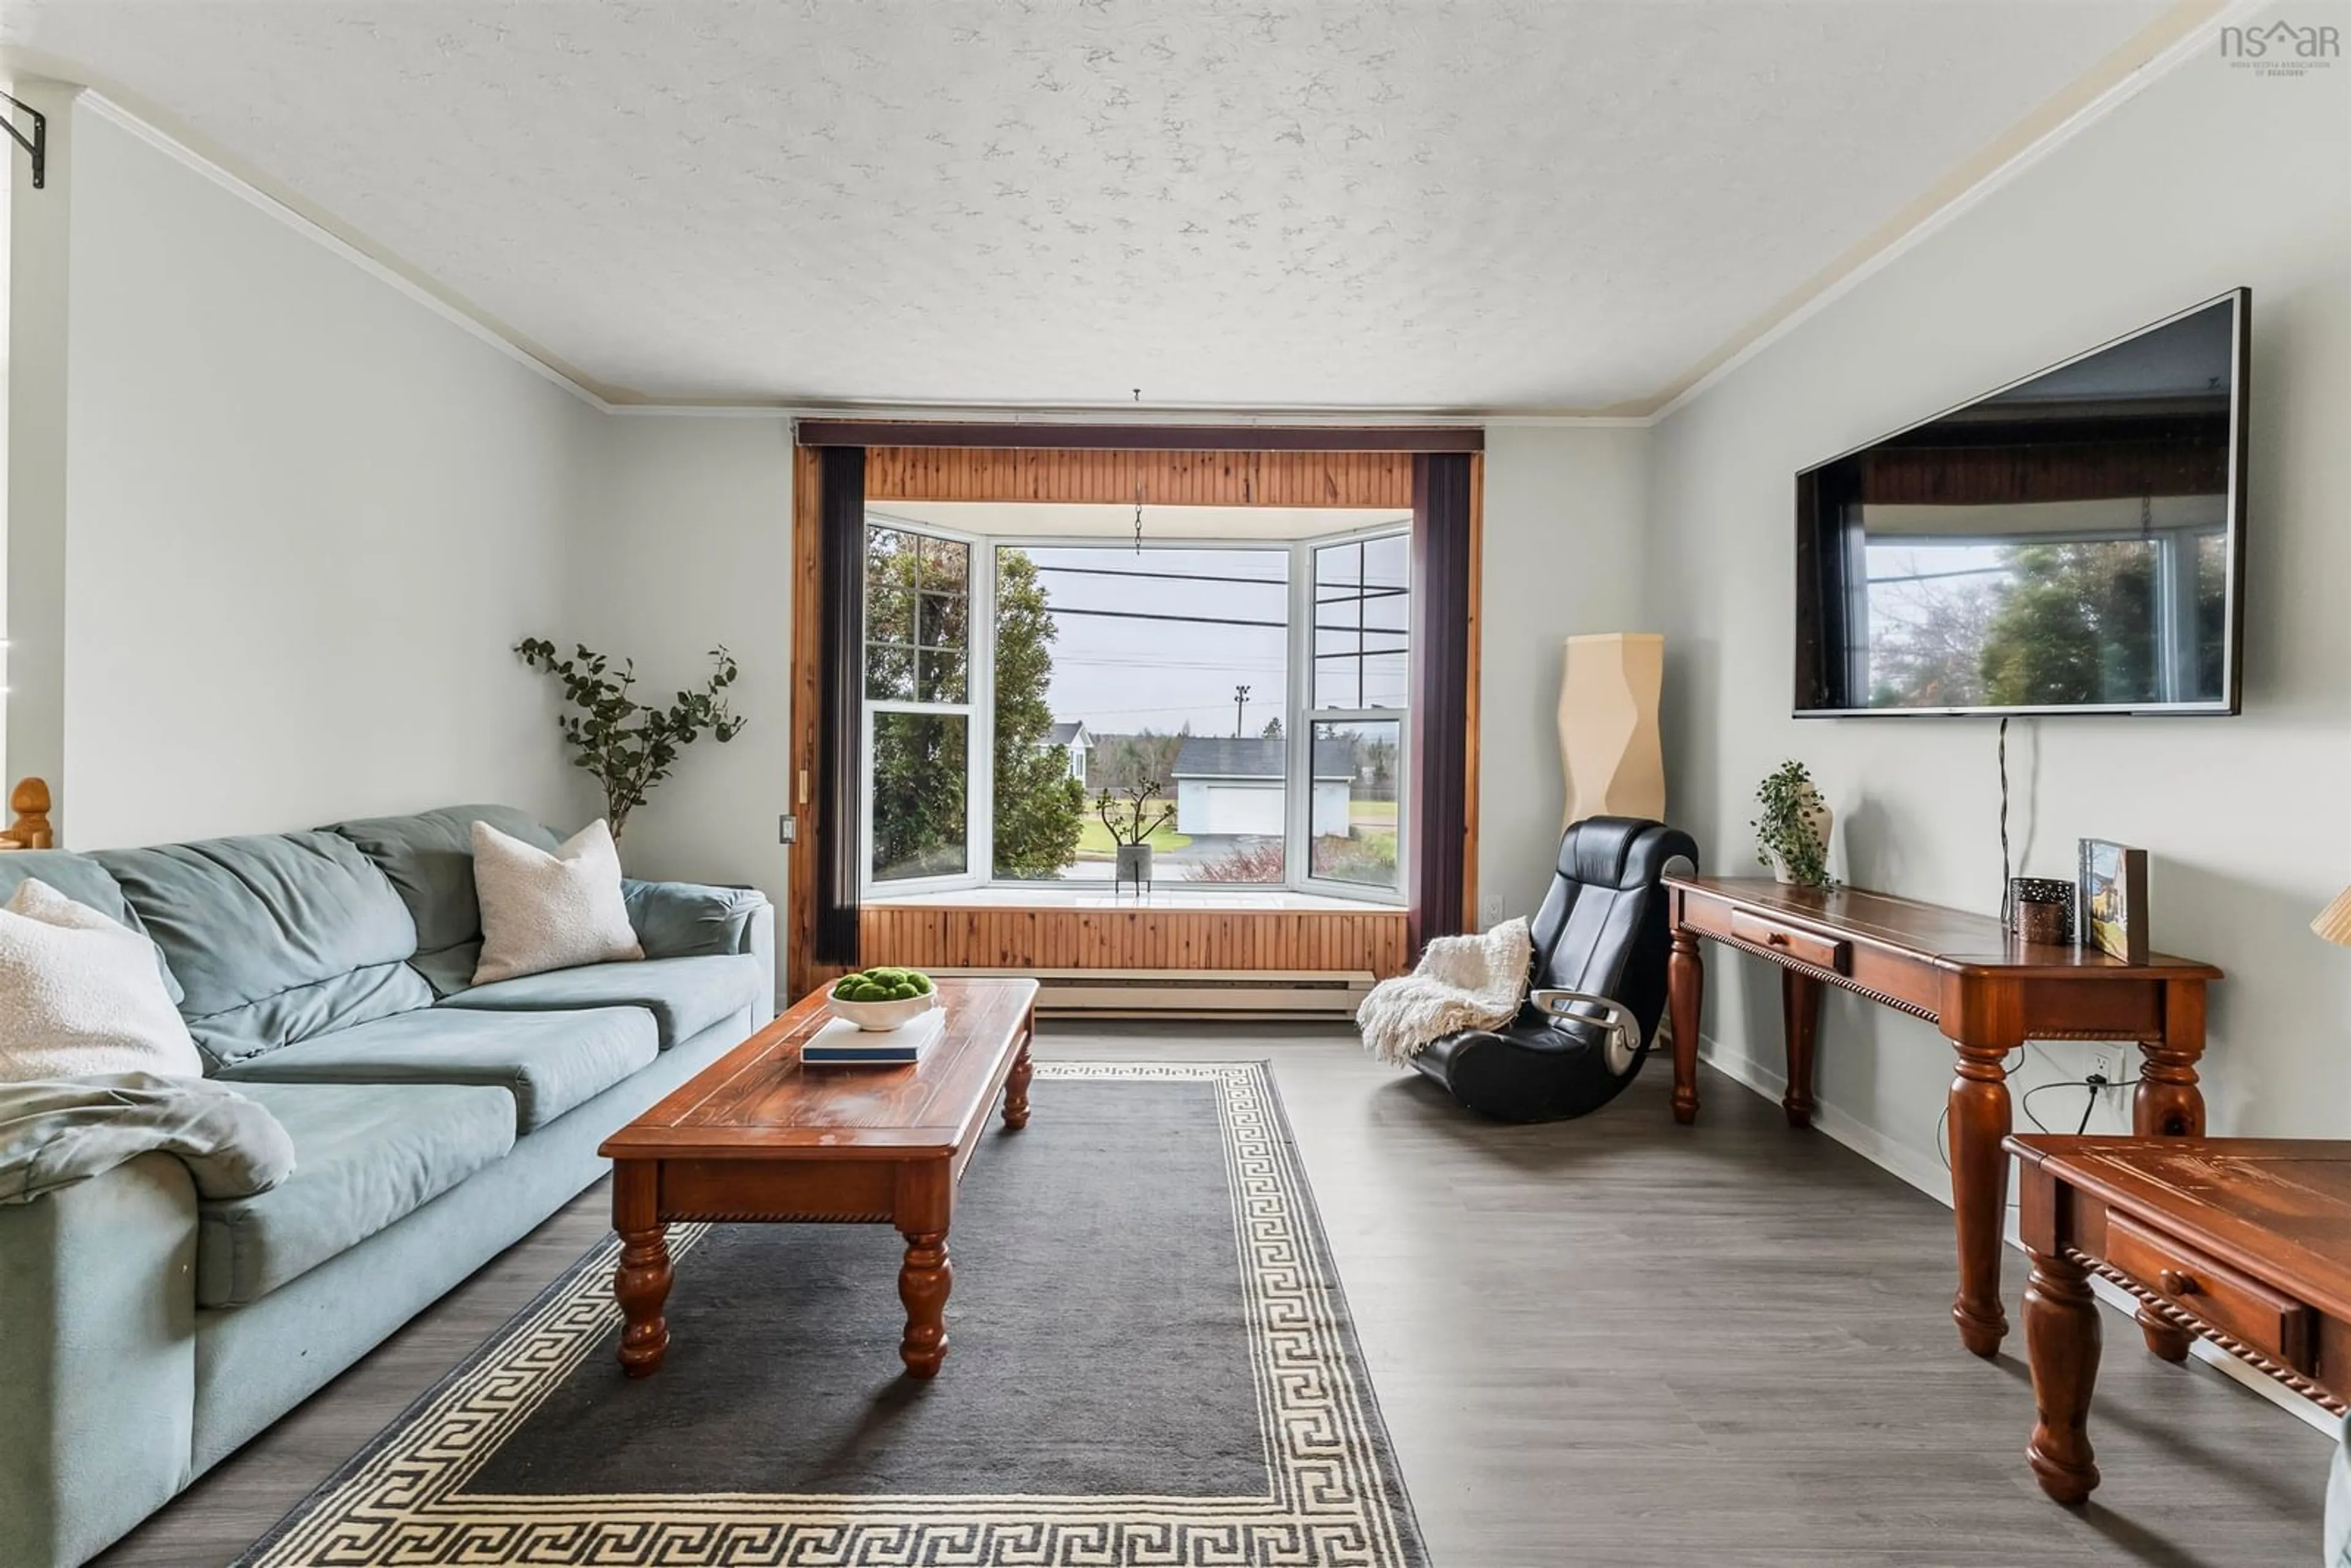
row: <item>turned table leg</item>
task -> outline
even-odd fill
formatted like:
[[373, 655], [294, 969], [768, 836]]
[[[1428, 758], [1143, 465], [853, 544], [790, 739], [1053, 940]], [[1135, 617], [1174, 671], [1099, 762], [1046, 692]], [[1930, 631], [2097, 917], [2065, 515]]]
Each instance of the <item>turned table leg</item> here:
[[1024, 1028], [1024, 1039], [1006, 1079], [1002, 1113], [1003, 1123], [1008, 1128], [1016, 1130], [1026, 1127], [1030, 1117], [1029, 1091], [1033, 1076], [1033, 1063], [1031, 1058], [1034, 1027], [1033, 1011]]
[[[2141, 1042], [2140, 1081], [2133, 1097], [2134, 1134], [2143, 1137], [2200, 1137], [2205, 1134], [2206, 1115], [2196, 1067], [2203, 1047], [2202, 988], [2195, 988], [2191, 1003], [2187, 986], [2167, 987], [2167, 1040]], [[2175, 1363], [2185, 1361], [2193, 1338], [2189, 1333], [2161, 1320], [2142, 1305], [2134, 1316], [2148, 1349], [2158, 1357]]]
[[2011, 1100], [2005, 1084], [2007, 1047], [1955, 1042], [1960, 1061], [1949, 1093], [1949, 1137], [1960, 1277], [1951, 1312], [1967, 1350], [1988, 1360], [1995, 1356], [2008, 1327], [2001, 1301], [2001, 1272], [2009, 1165], [2002, 1145], [2011, 1129]]
[[2024, 1300], [2023, 1317], [2038, 1418], [2028, 1447], [2028, 1458], [2044, 1493], [2069, 1506], [2085, 1502], [2100, 1479], [2085, 1428], [2100, 1354], [2100, 1330], [2097, 1309], [2083, 1267], [2063, 1254], [2034, 1252]]
[[899, 1278], [899, 1292], [908, 1316], [899, 1352], [910, 1375], [926, 1379], [936, 1376], [949, 1346], [944, 1325], [945, 1307], [951, 1290], [953, 1270], [948, 1255], [946, 1232], [907, 1232], [904, 1233], [908, 1245]]
[[616, 1161], [614, 1166], [614, 1224], [622, 1244], [612, 1291], [624, 1317], [624, 1331], [616, 1354], [626, 1375], [633, 1378], [650, 1376], [662, 1366], [669, 1339], [663, 1310], [673, 1281], [672, 1262], [657, 1211], [658, 1165], [648, 1161]]
[[1673, 932], [1668, 964], [1668, 1007], [1673, 1034], [1674, 1081], [1671, 1102], [1675, 1121], [1684, 1125], [1694, 1124], [1699, 1108], [1697, 1082], [1698, 1052], [1703, 985], [1703, 967], [1695, 933], [1678, 925]]
[[2196, 1067], [2205, 1046], [2205, 998], [2202, 982], [2181, 981], [2166, 984], [2163, 1038], [2140, 1042], [2142, 1061], [2133, 1103], [2134, 1132], [2140, 1136], [2201, 1137], [2205, 1129], [2205, 1110]]
[[1815, 1051], [1823, 988], [1817, 977], [1784, 967], [1781, 970], [1787, 1082], [1782, 1103], [1784, 1114], [1791, 1127], [1809, 1127], [1815, 1107], [1813, 1093]]

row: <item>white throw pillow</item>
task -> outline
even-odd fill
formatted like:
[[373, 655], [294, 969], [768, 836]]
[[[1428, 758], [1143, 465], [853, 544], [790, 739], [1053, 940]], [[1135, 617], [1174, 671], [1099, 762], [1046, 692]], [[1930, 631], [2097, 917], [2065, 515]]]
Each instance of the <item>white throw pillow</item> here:
[[204, 1065], [184, 1021], [165, 989], [152, 944], [145, 937], [34, 878], [26, 880], [0, 913], [0, 1082], [18, 1082], [142, 1071], [174, 1077], [202, 1077]]
[[538, 972], [618, 960], [639, 960], [645, 956], [627, 915], [616, 846], [605, 821], [599, 819], [550, 853], [477, 821], [473, 826], [474, 871], [485, 939], [472, 983], [481, 985]]

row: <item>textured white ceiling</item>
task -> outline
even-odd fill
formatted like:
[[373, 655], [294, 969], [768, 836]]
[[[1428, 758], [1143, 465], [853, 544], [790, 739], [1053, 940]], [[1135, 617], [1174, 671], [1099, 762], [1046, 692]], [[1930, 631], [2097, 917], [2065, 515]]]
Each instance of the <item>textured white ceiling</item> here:
[[2159, 16], [2165, 0], [683, 0], [670, 5], [591, 0], [6, 0], [0, 35], [123, 86], [594, 379], [654, 397], [975, 402], [1180, 404], [1554, 410], [1640, 402], [1665, 386]]

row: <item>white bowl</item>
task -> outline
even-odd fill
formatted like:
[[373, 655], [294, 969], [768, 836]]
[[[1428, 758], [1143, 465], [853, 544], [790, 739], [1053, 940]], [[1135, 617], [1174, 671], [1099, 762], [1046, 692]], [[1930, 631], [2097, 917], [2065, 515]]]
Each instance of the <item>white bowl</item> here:
[[853, 1024], [862, 1031], [884, 1031], [895, 1030], [917, 1018], [935, 1005], [938, 997], [935, 990], [917, 997], [883, 1001], [848, 1001], [827, 993], [827, 1007], [832, 1015]]

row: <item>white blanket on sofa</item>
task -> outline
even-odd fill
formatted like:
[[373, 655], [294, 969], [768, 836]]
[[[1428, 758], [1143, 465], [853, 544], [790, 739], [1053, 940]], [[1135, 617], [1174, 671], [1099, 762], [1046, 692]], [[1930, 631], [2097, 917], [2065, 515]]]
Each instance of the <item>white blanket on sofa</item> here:
[[1481, 935], [1442, 937], [1430, 941], [1415, 972], [1380, 982], [1363, 1001], [1356, 1016], [1366, 1049], [1384, 1061], [1403, 1066], [1430, 1042], [1463, 1030], [1499, 1027], [1516, 1015], [1526, 995], [1532, 953], [1528, 921], [1519, 917]]

